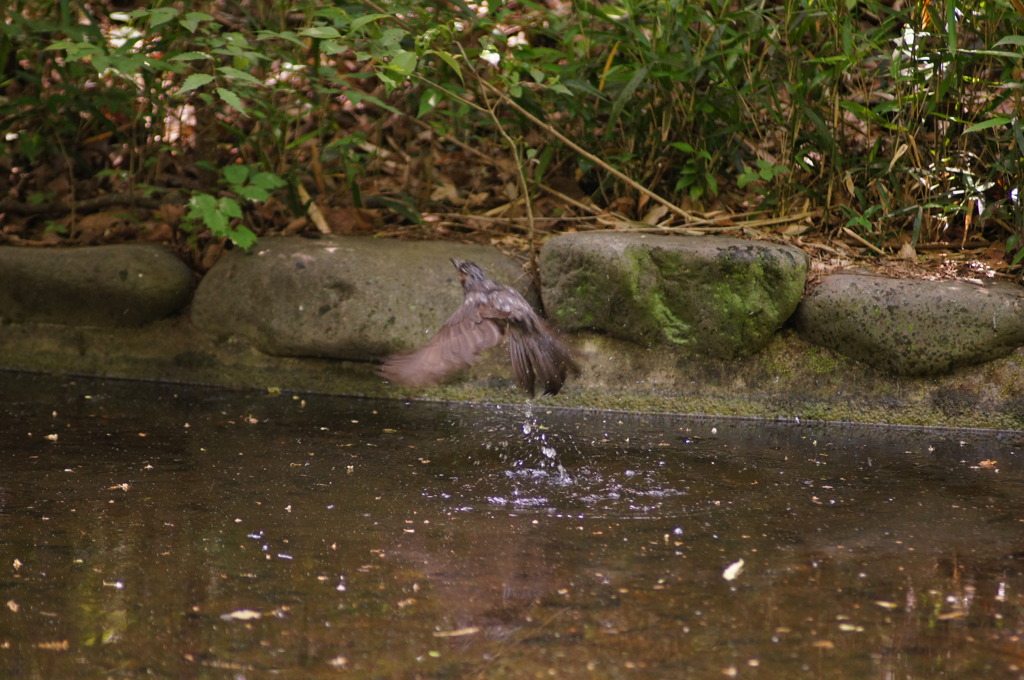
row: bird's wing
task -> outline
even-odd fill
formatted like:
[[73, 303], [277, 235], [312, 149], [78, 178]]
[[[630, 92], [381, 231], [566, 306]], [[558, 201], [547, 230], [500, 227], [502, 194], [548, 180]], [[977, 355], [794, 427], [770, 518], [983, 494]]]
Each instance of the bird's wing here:
[[487, 304], [484, 312], [491, 318], [503, 320], [507, 325], [510, 355], [514, 375], [521, 388], [532, 395], [538, 377], [543, 384], [545, 394], [553, 395], [558, 393], [569, 374], [578, 375], [580, 371], [571, 351], [536, 313], [528, 302], [514, 289], [499, 286], [487, 291]]
[[439, 383], [448, 375], [473, 363], [483, 351], [499, 343], [503, 336], [503, 327], [496, 322], [481, 315], [479, 301], [468, 297], [434, 336], [421, 348], [411, 353], [395, 355], [386, 358], [378, 371], [381, 376], [392, 382], [409, 386], [417, 386]]
[[580, 374], [580, 369], [570, 349], [565, 345], [543, 321], [537, 319], [533, 330], [528, 330], [521, 325], [511, 324], [507, 330], [513, 371], [519, 386], [532, 395], [537, 377], [543, 383], [545, 396], [558, 394], [569, 374], [576, 376]]
[[487, 318], [506, 320], [515, 323], [532, 325], [537, 316], [531, 305], [516, 290], [503, 286], [496, 286], [480, 294], [482, 300], [478, 307], [479, 313]]

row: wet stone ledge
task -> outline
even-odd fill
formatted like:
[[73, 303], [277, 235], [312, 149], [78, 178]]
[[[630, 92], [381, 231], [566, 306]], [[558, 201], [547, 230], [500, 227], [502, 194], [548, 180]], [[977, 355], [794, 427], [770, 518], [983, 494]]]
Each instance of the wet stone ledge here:
[[803, 299], [794, 324], [805, 339], [886, 371], [901, 375], [943, 375], [957, 368], [981, 363], [1008, 355], [1024, 343], [1024, 289], [1013, 283], [995, 282], [986, 285], [964, 281], [903, 280], [848, 272], [828, 276]]
[[678, 237], [603, 232], [557, 236], [545, 243], [540, 256], [541, 289], [535, 290], [519, 265], [490, 247], [442, 242], [407, 242], [372, 238], [264, 239], [248, 252], [232, 251], [211, 270], [193, 291], [192, 273], [172, 255], [156, 246], [123, 245], [63, 250], [0, 248], [0, 368], [7, 369], [381, 397], [508, 402], [526, 399], [511, 386], [507, 358], [499, 349], [445, 385], [420, 391], [387, 385], [374, 375], [372, 360], [384, 354], [414, 348], [426, 341], [461, 301], [461, 287], [449, 257], [476, 261], [495, 280], [516, 286], [546, 312], [579, 352], [585, 373], [554, 398], [538, 399], [542, 403], [571, 407], [1024, 430], [1024, 294], [1020, 286], [901, 280], [851, 273], [828, 276], [804, 295], [807, 260], [798, 249], [721, 237]]
[[7, 322], [36, 322], [88, 326], [140, 326], [180, 312], [192, 297], [194, 286], [193, 276], [188, 267], [169, 251], [158, 245], [129, 245], [86, 247], [72, 249], [0, 248], [0, 320]]

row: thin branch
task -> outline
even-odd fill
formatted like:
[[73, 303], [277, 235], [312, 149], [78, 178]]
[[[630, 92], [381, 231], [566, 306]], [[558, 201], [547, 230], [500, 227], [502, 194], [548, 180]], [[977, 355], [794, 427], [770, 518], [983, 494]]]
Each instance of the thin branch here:
[[847, 227], [842, 227], [842, 231], [849, 236], [862, 245], [868, 248], [880, 256], [887, 257], [886, 253]]
[[634, 189], [663, 205], [673, 212], [687, 220], [693, 218], [690, 214], [670, 201], [640, 184], [597, 156], [589, 152], [571, 140], [555, 128], [541, 120], [522, 107], [506, 94], [485, 80], [474, 74], [480, 83], [501, 99], [505, 103], [513, 108], [520, 114], [576, 152], [593, 162]]
[[[602, 168], [634, 189], [663, 205], [676, 214], [687, 220], [693, 219], [691, 214], [632, 179], [601, 158], [584, 149], [548, 123], [542, 121], [518, 104], [507, 95], [481, 77], [472, 70], [467, 70], [478, 82], [483, 87], [490, 91], [505, 103], [546, 132], [570, 148]], [[489, 113], [487, 109], [449, 90], [418, 75], [414, 74], [418, 79], [462, 103], [485, 113]]]
[[505, 140], [513, 157], [522, 196], [526, 209], [528, 225], [528, 239], [530, 243], [530, 263], [531, 273], [536, 273], [536, 259], [535, 222], [532, 202], [526, 177], [523, 169], [522, 160], [518, 143], [510, 136], [500, 121], [493, 105], [487, 98], [486, 93], [480, 92], [487, 105], [487, 110], [499, 132]]

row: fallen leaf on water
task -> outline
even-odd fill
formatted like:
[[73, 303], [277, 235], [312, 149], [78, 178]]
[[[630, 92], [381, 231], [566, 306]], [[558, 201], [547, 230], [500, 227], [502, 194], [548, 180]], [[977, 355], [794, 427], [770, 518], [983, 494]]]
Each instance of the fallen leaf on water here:
[[480, 628], [473, 626], [447, 631], [436, 631], [433, 633], [434, 637], [457, 637], [471, 635], [478, 633]]
[[65, 651], [69, 649], [69, 644], [67, 640], [60, 641], [56, 641], [37, 643], [35, 646], [40, 649], [51, 651]]
[[740, 559], [731, 564], [723, 571], [722, 576], [725, 580], [730, 581], [738, 577], [743, 570], [745, 563], [743, 559]]
[[221, 619], [226, 621], [235, 620], [247, 621], [250, 620], [257, 620], [262, 618], [262, 613], [258, 611], [250, 609], [241, 609], [221, 615]]
[[966, 612], [962, 611], [953, 611], [939, 614], [937, 618], [941, 621], [953, 620], [963, 618], [966, 616]]

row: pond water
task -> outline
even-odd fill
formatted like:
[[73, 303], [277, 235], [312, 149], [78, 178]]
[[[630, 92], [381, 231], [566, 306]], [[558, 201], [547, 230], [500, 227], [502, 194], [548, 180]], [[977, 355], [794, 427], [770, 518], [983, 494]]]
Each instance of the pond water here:
[[523, 406], [461, 406], [217, 391], [192, 387], [64, 379], [0, 372], [0, 676], [7, 678], [907, 678], [1024, 678], [1024, 433], [951, 432], [569, 411]]

